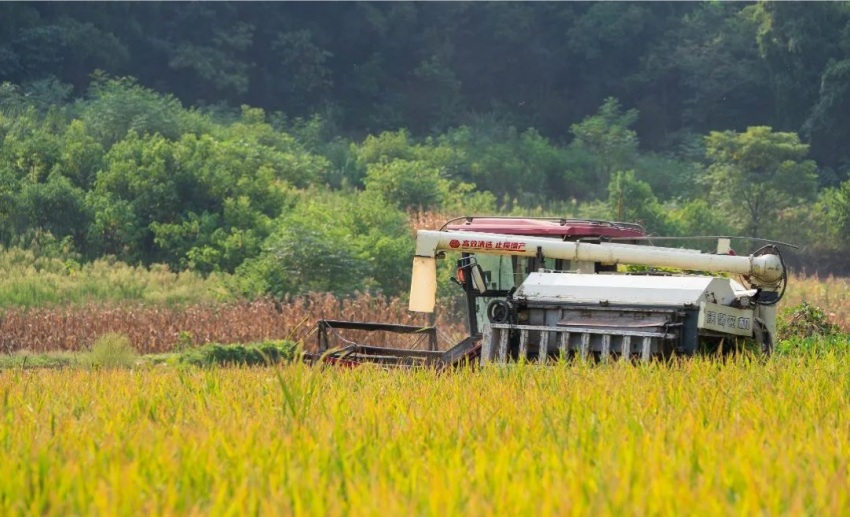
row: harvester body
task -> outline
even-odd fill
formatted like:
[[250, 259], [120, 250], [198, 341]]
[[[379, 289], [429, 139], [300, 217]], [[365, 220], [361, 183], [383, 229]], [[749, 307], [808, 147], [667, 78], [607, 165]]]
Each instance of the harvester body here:
[[[776, 246], [766, 246], [750, 256], [737, 256], [729, 248], [729, 239], [719, 239], [717, 252], [646, 245], [648, 238], [639, 225], [586, 220], [489, 217], [466, 217], [451, 221], [438, 231], [419, 230], [414, 258], [409, 307], [411, 311], [432, 312], [435, 306], [437, 261], [454, 252], [457, 266], [456, 282], [462, 286], [466, 298], [468, 337], [441, 356], [428, 355], [430, 364], [449, 364], [452, 360], [478, 358], [483, 362], [535, 361], [547, 362], [557, 358], [642, 359], [728, 350], [744, 343], [762, 353], [771, 353], [775, 328], [775, 304], [781, 296], [786, 281], [784, 264]], [[624, 271], [624, 265], [645, 266], [643, 270]], [[738, 275], [739, 281], [716, 273]], [[676, 268], [674, 272], [656, 268]]]

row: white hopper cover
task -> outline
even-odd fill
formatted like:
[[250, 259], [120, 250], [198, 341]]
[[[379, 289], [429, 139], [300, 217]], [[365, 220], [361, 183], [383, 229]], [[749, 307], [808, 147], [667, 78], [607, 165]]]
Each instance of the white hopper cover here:
[[[532, 272], [514, 294], [514, 298], [535, 302], [573, 303], [596, 304], [607, 302], [612, 305], [662, 305], [681, 306], [685, 304], [698, 305], [701, 301], [729, 305], [736, 297], [736, 290], [742, 287], [738, 283], [728, 279], [705, 276], [671, 276], [584, 274], [553, 272]], [[737, 295], [752, 294], [741, 290]]]

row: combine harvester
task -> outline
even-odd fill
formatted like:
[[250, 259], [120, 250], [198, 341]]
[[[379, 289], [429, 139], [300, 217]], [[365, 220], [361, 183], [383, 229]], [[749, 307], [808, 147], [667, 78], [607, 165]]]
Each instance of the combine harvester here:
[[[732, 350], [745, 346], [761, 354], [771, 354], [776, 326], [776, 304], [784, 293], [787, 280], [784, 262], [775, 243], [770, 243], [748, 256], [737, 256], [730, 248], [730, 238], [719, 238], [715, 253], [704, 253], [699, 250], [651, 246], [649, 239], [640, 225], [588, 220], [491, 217], [464, 217], [448, 221], [440, 231], [418, 230], [413, 267], [409, 310], [432, 313], [435, 305], [437, 261], [449, 253], [458, 254], [456, 282], [463, 288], [466, 300], [468, 336], [447, 351], [436, 350], [436, 328], [374, 323], [344, 322], [323, 320], [318, 323], [318, 351], [311, 359], [349, 365], [376, 363], [397, 366], [449, 366], [471, 361], [503, 363], [520, 360], [543, 363], [561, 358], [648, 360], [655, 357], [688, 356], [700, 353]], [[429, 351], [372, 346], [351, 342], [339, 348], [331, 348], [329, 336], [340, 329], [410, 333], [428, 335]], [[646, 266], [644, 272], [624, 272], [618, 265]], [[725, 273], [737, 276], [740, 280], [710, 274]], [[659, 271], [655, 268], [676, 269], [677, 273]]]

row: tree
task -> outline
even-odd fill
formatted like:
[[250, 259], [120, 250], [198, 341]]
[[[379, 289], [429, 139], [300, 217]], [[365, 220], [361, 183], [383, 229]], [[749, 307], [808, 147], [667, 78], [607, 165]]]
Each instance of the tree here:
[[112, 78], [102, 73], [96, 73], [89, 89], [90, 99], [82, 103], [82, 118], [88, 131], [106, 148], [126, 137], [129, 131], [133, 131], [140, 135], [157, 133], [168, 139], [175, 140], [188, 128], [181, 127], [181, 123], [185, 118], [185, 113], [179, 101], [171, 95], [162, 95], [142, 86], [133, 78]]
[[610, 97], [603, 102], [596, 115], [585, 118], [582, 122], [571, 125], [570, 130], [574, 137], [571, 147], [584, 150], [594, 155], [597, 164], [595, 170], [598, 181], [603, 185], [607, 183], [615, 171], [629, 169], [637, 156], [638, 141], [636, 132], [630, 128], [637, 121], [638, 111], [633, 109], [623, 112], [617, 99]]
[[225, 28], [213, 28], [211, 40], [202, 45], [189, 42], [183, 42], [175, 47], [169, 61], [169, 65], [173, 70], [188, 72], [195, 87], [196, 95], [205, 100], [213, 100], [215, 94], [244, 94], [249, 88], [248, 72], [252, 63], [246, 63], [243, 54], [252, 44], [254, 26], [238, 22]]
[[707, 172], [706, 179], [717, 208], [727, 211], [730, 216], [743, 222], [743, 227], [754, 237], [760, 236], [767, 230], [779, 230], [768, 223], [777, 219], [778, 212], [797, 203], [813, 199], [817, 184], [816, 163], [811, 160], [804, 160], [810, 146], [802, 144], [797, 133], [775, 132], [768, 126], [750, 127], [743, 134], [734, 131], [712, 132], [706, 138], [706, 156], [711, 162]]
[[836, 241], [845, 249], [850, 248], [850, 179], [836, 187], [824, 190], [821, 196], [821, 201], [826, 217], [824, 217], [828, 228], [826, 233], [833, 238], [833, 245]]
[[387, 163], [369, 164], [365, 178], [366, 190], [379, 193], [383, 198], [401, 208], [415, 207], [432, 208], [440, 206], [444, 198], [444, 184], [449, 181], [442, 178], [439, 170], [422, 161], [410, 161], [397, 159]]
[[314, 44], [312, 32], [308, 30], [299, 30], [279, 33], [271, 46], [279, 65], [279, 81], [276, 89], [283, 94], [285, 109], [291, 112], [299, 112], [299, 106], [314, 104], [321, 100], [333, 84], [330, 78], [330, 72], [325, 63], [333, 55]]
[[812, 143], [812, 152], [820, 161], [835, 165], [847, 157], [846, 143], [850, 137], [850, 126], [846, 115], [850, 109], [850, 58], [839, 61], [830, 61], [826, 67], [821, 78], [819, 97], [803, 127], [802, 132]]
[[771, 72], [763, 88], [773, 93], [773, 123], [779, 128], [799, 128], [803, 123], [808, 112], [817, 99], [823, 73], [829, 62], [841, 56], [840, 46], [850, 17], [850, 10], [845, 2], [817, 2], [813, 3], [787, 2], [760, 2], [742, 9], [742, 15], [749, 17], [758, 24], [756, 40], [761, 58]]
[[742, 11], [742, 5], [730, 2], [694, 2], [694, 12], [684, 17], [666, 40], [664, 48], [657, 50], [657, 60], [670, 69], [674, 77], [678, 78], [679, 86], [673, 94], [682, 97], [682, 105], [676, 107], [677, 116], [682, 120], [684, 132], [702, 133], [717, 127], [742, 128], [756, 120], [767, 120], [771, 112], [771, 96], [764, 93], [770, 78], [768, 68], [761, 57], [756, 42], [756, 22]]
[[613, 218], [619, 221], [640, 223], [650, 232], [663, 234], [667, 232], [667, 224], [664, 211], [662, 207], [649, 184], [643, 181], [636, 179], [634, 171], [616, 172], [609, 183], [609, 192], [608, 205]]
[[24, 180], [16, 197], [16, 205], [13, 213], [12, 222], [15, 235], [23, 235], [32, 230], [39, 230], [48, 232], [58, 239], [71, 236], [78, 244], [83, 241], [84, 233], [89, 223], [89, 217], [84, 204], [84, 192], [74, 186], [68, 179], [57, 173], [51, 173], [45, 182], [36, 183]]
[[397, 295], [408, 286], [409, 258], [413, 250], [405, 214], [374, 193], [353, 191], [331, 193], [310, 189], [302, 193], [296, 205], [273, 222], [275, 229], [262, 245], [262, 251], [257, 257], [246, 260], [236, 271], [236, 279], [242, 291], [250, 295], [266, 294], [305, 293], [313, 291], [331, 291], [341, 295], [350, 294], [356, 290], [379, 289], [388, 294]]

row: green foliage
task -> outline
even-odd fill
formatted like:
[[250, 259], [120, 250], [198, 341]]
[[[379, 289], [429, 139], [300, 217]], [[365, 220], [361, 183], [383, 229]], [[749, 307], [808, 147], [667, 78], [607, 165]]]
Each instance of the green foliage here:
[[377, 193], [387, 202], [403, 209], [420, 207], [425, 208], [455, 210], [465, 206], [474, 210], [492, 210], [494, 203], [492, 194], [476, 191], [476, 185], [460, 180], [470, 176], [469, 170], [475, 170], [476, 164], [468, 159], [467, 149], [443, 138], [436, 142], [430, 139], [423, 143], [413, 143], [405, 130], [393, 133], [386, 132], [376, 137], [368, 136], [361, 145], [354, 148], [358, 164], [367, 171], [363, 181], [367, 191]]
[[834, 242], [840, 243], [845, 249], [850, 248], [850, 180], [844, 182], [835, 188], [826, 189], [821, 195], [820, 203], [818, 203], [820, 213], [825, 213], [825, 217], [821, 218], [826, 222], [828, 230], [825, 233], [834, 239]]
[[734, 227], [723, 214], [704, 199], [693, 199], [673, 207], [668, 207], [667, 215], [671, 232], [684, 236], [696, 236], [703, 235], [714, 236], [733, 235]]
[[820, 356], [846, 353], [850, 352], [850, 337], [846, 334], [837, 333], [828, 335], [798, 336], [792, 336], [779, 342], [776, 346], [774, 352], [780, 356], [786, 355], [795, 356]]
[[[769, 3], [758, 3], [742, 10], [742, 14], [752, 19], [757, 26], [756, 39], [760, 57], [770, 72], [770, 77], [766, 85], [773, 98], [775, 108], [774, 123], [781, 127], [800, 127], [806, 120], [808, 111], [815, 105], [809, 118], [822, 131], [832, 124], [824, 118], [823, 109], [829, 107], [841, 109], [841, 103], [835, 104], [842, 88], [837, 83], [843, 73], [835, 62], [847, 57], [847, 43], [848, 39], [847, 24], [850, 19], [850, 11], [844, 3], [823, 3], [810, 6], [798, 3], [773, 4]], [[833, 143], [827, 135], [825, 151]], [[835, 127], [838, 131], [834, 137], [840, 138], [841, 128]], [[839, 110], [830, 117], [841, 117]]]
[[390, 162], [370, 164], [367, 168], [367, 174], [364, 181], [367, 191], [374, 191], [386, 200], [403, 209], [409, 207], [431, 209], [441, 206], [445, 196], [446, 182], [441, 176], [439, 169], [430, 166], [425, 162], [396, 159]]
[[125, 137], [130, 131], [140, 135], [158, 134], [167, 139], [176, 140], [185, 132], [194, 129], [189, 126], [181, 102], [171, 95], [162, 95], [142, 86], [133, 78], [111, 78], [102, 73], [95, 73], [89, 92], [89, 99], [81, 103], [79, 107], [81, 118], [93, 137], [106, 148], [111, 146]]
[[250, 295], [269, 293], [279, 296], [289, 293], [300, 293], [328, 291], [340, 294], [350, 294], [356, 290], [379, 289], [395, 295], [405, 288], [413, 242], [408, 229], [406, 215], [373, 192], [333, 193], [322, 194], [314, 190], [303, 193], [293, 208], [274, 222], [275, 230], [262, 245], [263, 251], [255, 258], [250, 259], [237, 269], [236, 281], [241, 292]]
[[227, 28], [220, 28], [213, 31], [215, 35], [210, 45], [199, 45], [191, 43], [180, 44], [174, 49], [169, 62], [170, 68], [174, 70], [186, 70], [199, 79], [202, 84], [202, 91], [207, 92], [212, 91], [224, 93], [245, 93], [248, 88], [247, 72], [250, 65], [242, 60], [240, 54], [251, 45], [253, 36], [253, 25], [236, 22]]
[[13, 202], [14, 206], [8, 219], [9, 229], [13, 234], [22, 235], [33, 229], [48, 232], [58, 238], [73, 237], [77, 243], [82, 241], [85, 227], [89, 221], [89, 214], [84, 202], [84, 190], [74, 186], [68, 178], [55, 172], [50, 174], [45, 182], [33, 182], [24, 180], [19, 183], [19, 191]]
[[191, 347], [191, 336], [188, 343], [174, 353], [164, 354], [138, 355], [129, 345], [129, 340], [121, 334], [107, 334], [100, 337], [89, 352], [53, 352], [36, 354], [28, 351], [22, 351], [0, 355], [0, 370], [32, 368], [130, 368], [148, 365], [190, 365], [200, 367], [261, 366], [293, 361], [298, 357], [298, 347], [294, 342], [283, 340], [273, 340], [244, 344], [209, 344], [198, 347]]
[[617, 172], [612, 178], [609, 188], [608, 206], [614, 220], [639, 223], [650, 232], [658, 234], [666, 234], [667, 224], [665, 217], [665, 212], [648, 183], [636, 179], [634, 171]]
[[336, 231], [329, 228], [316, 229], [310, 228], [311, 222], [298, 218], [281, 221], [281, 226], [264, 244], [264, 252], [256, 258], [249, 259], [237, 269], [237, 276], [242, 278], [241, 287], [246, 294], [257, 296], [266, 293], [281, 296], [287, 293], [300, 294], [311, 292], [332, 292], [342, 295], [364, 288], [363, 282], [369, 269], [366, 257], [361, 256], [355, 247]]
[[760, 54], [757, 42], [758, 25], [745, 5], [723, 2], [699, 2], [668, 34], [672, 37], [658, 48], [653, 60], [653, 70], [661, 79], [660, 86], [665, 89], [670, 86], [669, 78], [675, 77], [685, 87], [679, 91], [683, 94], [681, 115], [685, 122], [685, 128], [700, 133], [719, 128], [736, 128], [751, 125], [754, 121], [767, 120], [771, 109], [770, 96], [766, 94], [772, 72]]
[[526, 205], [551, 197], [564, 196], [584, 198], [592, 191], [592, 186], [588, 185], [589, 176], [583, 166], [584, 155], [552, 145], [549, 140], [532, 128], [522, 132], [497, 120], [484, 119], [469, 127], [462, 127], [448, 132], [440, 141], [445, 145], [451, 145], [461, 150], [466, 162], [457, 167], [457, 174], [472, 181], [483, 189], [489, 190], [498, 198], [508, 197]]
[[817, 181], [816, 166], [812, 160], [803, 160], [808, 151], [808, 146], [800, 142], [798, 134], [774, 132], [770, 127], [749, 127], [743, 134], [734, 131], [712, 132], [706, 139], [706, 156], [712, 161], [706, 179], [717, 206], [740, 218], [748, 233], [754, 236], [760, 236], [771, 230], [781, 233], [781, 229], [771, 227], [770, 222], [776, 220], [778, 212], [797, 203], [809, 201], [814, 198]]
[[[850, 248], [845, 181], [850, 155], [846, 149], [850, 10], [845, 4], [709, 3], [672, 4], [423, 4], [337, 5], [330, 11], [287, 4], [179, 4], [111, 5], [9, 4], [0, 18], [0, 76], [9, 81], [0, 85], [0, 243], [62, 253], [84, 264], [108, 255], [135, 265], [167, 264], [171, 270], [189, 269], [205, 275], [236, 272], [239, 292], [285, 294], [315, 289], [404, 291], [411, 242], [402, 211], [422, 206], [444, 214], [511, 212], [628, 219], [644, 222], [653, 233], [739, 233], [780, 237], [804, 245], [806, 253], [832, 252], [836, 257]], [[306, 211], [334, 214], [300, 219], [292, 213], [307, 206], [303, 196], [323, 197], [328, 187], [336, 192]], [[768, 127], [800, 129], [806, 145], [793, 133], [772, 132]], [[756, 122], [764, 125], [740, 132], [710, 130], [747, 127]]]
[[277, 132], [265, 122], [262, 110], [245, 108], [239, 122], [205, 135], [184, 134], [179, 140], [171, 141], [160, 135], [141, 137], [132, 132], [111, 148], [105, 159], [106, 168], [99, 173], [89, 203], [96, 215], [89, 233], [89, 244], [100, 253], [111, 253], [144, 263], [165, 262], [174, 268], [191, 267], [202, 272], [232, 271], [247, 258], [258, 254], [261, 241], [269, 234], [271, 220], [279, 215], [288, 203], [292, 187], [304, 187], [317, 179], [326, 163], [323, 159], [309, 154], [288, 135]]
[[[561, 196], [587, 198], [593, 190], [592, 176], [585, 166], [592, 161], [584, 151], [559, 147], [532, 128], [522, 132], [496, 119], [481, 117], [469, 125], [451, 129], [434, 139], [429, 138], [415, 144], [405, 130], [369, 137], [359, 146], [354, 147], [359, 165], [367, 170], [366, 182], [388, 195], [403, 198], [402, 204], [407, 206], [430, 205], [445, 210], [473, 209], [478, 212], [495, 210], [495, 198], [507, 198], [526, 205]], [[414, 181], [407, 177], [414, 172], [422, 179]]]
[[108, 333], [99, 337], [93, 344], [88, 356], [88, 360], [92, 366], [103, 368], [130, 368], [134, 366], [138, 359], [138, 354], [132, 346], [128, 337], [119, 333]]
[[49, 118], [41, 117], [33, 107], [29, 105], [21, 113], [11, 116], [3, 116], [0, 120], [0, 135], [3, 139], [3, 145], [0, 149], [0, 161], [6, 185], [11, 187], [14, 181], [26, 178], [33, 182], [43, 181], [59, 161], [62, 147], [59, 132], [63, 121], [58, 114], [52, 113]]
[[814, 154], [826, 158], [829, 162], [836, 163], [844, 156], [842, 149], [850, 134], [850, 129], [844, 123], [843, 118], [837, 114], [847, 113], [850, 108], [850, 59], [843, 59], [839, 61], [830, 60], [823, 71], [820, 81], [820, 89], [817, 102], [814, 106], [803, 127], [803, 134], [808, 137], [812, 143]]
[[836, 336], [839, 332], [838, 326], [830, 322], [827, 314], [822, 308], [811, 305], [805, 301], [798, 305], [784, 310], [780, 316], [777, 334], [778, 340], [806, 339], [804, 338]]
[[570, 132], [575, 136], [571, 146], [588, 152], [595, 159], [594, 176], [603, 182], [607, 182], [614, 172], [632, 168], [638, 154], [638, 141], [637, 134], [631, 127], [636, 123], [638, 115], [637, 110], [633, 109], [623, 112], [618, 100], [610, 96], [604, 102], [597, 113], [570, 127]]
[[[301, 8], [299, 4], [142, 4], [131, 9], [124, 5], [17, 5], [5, 7], [0, 25], [0, 76], [20, 86], [39, 112], [85, 90], [90, 75], [97, 70], [137, 77], [139, 82], [98, 80], [99, 88], [89, 88], [90, 100], [106, 108], [96, 132], [99, 141], [117, 141], [131, 128], [141, 134], [158, 132], [171, 139], [168, 126], [189, 124], [187, 116], [166, 117], [174, 112], [139, 89], [143, 86], [174, 93], [183, 104], [217, 108], [250, 103], [272, 112], [280, 110], [293, 117], [327, 116], [346, 136], [373, 134], [408, 126], [418, 137], [469, 124], [480, 116], [494, 116], [522, 132], [531, 126], [549, 139], [559, 139], [593, 109], [612, 97], [642, 113], [633, 127], [649, 150], [671, 150], [683, 134], [702, 134], [717, 128], [741, 128], [757, 123], [785, 129], [809, 126], [813, 156], [834, 170], [849, 156], [840, 144], [849, 127], [844, 119], [846, 61], [850, 58], [849, 8], [843, 3], [760, 2], [756, 3], [694, 2], [675, 4], [491, 4], [334, 5], [331, 10]], [[595, 152], [607, 173], [639, 168], [618, 156]], [[116, 88], [133, 92], [125, 105], [108, 100], [110, 92]], [[596, 195], [602, 195], [610, 178], [607, 174], [597, 184]], [[668, 197], [650, 182], [663, 200]]]
[[244, 345], [238, 344], [225, 345], [217, 344], [209, 344], [202, 347], [181, 352], [176, 360], [180, 363], [204, 367], [221, 366], [244, 366], [267, 365], [291, 361], [296, 357], [297, 347], [294, 342], [282, 340], [274, 340]]
[[645, 153], [636, 158], [634, 165], [635, 174], [637, 179], [647, 182], [660, 200], [685, 199], [690, 199], [700, 194], [699, 179], [704, 172], [704, 168], [698, 163], [673, 157], [651, 153]]
[[0, 117], [0, 132], [4, 145], [0, 147], [0, 236], [5, 244], [16, 242], [33, 231], [48, 232], [60, 239], [71, 236], [76, 248], [92, 259], [109, 253], [127, 261], [148, 264], [165, 261], [173, 268], [191, 267], [201, 272], [232, 271], [249, 256], [257, 255], [261, 241], [269, 234], [269, 222], [281, 213], [293, 187], [305, 187], [318, 179], [327, 163], [323, 158], [309, 154], [290, 136], [272, 129], [262, 110], [244, 108], [241, 117], [228, 126], [217, 125], [195, 112], [185, 111], [173, 97], [159, 95], [127, 79], [111, 79], [99, 74], [92, 86], [92, 98], [77, 105], [82, 118], [68, 120], [69, 111], [52, 111], [41, 117], [32, 106], [18, 110], [14, 117]]

